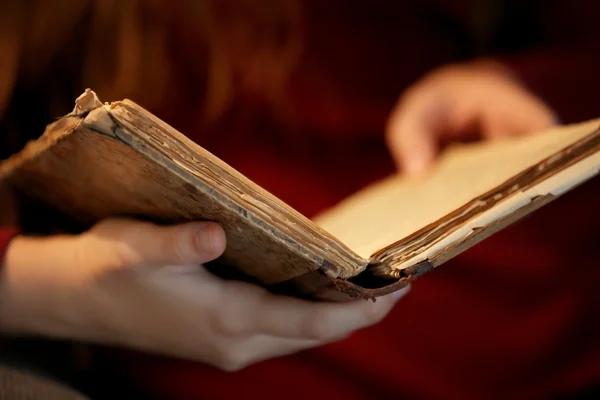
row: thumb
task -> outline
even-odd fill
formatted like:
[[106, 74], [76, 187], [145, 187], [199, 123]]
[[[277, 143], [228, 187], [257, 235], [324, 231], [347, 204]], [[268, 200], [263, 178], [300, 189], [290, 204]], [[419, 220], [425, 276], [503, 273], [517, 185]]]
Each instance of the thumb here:
[[193, 265], [202, 264], [213, 260], [220, 256], [225, 250], [226, 240], [225, 232], [219, 224], [212, 222], [194, 222], [168, 226], [161, 226], [151, 223], [119, 219], [113, 219], [102, 223], [93, 229], [90, 233], [97, 237], [109, 240], [120, 262], [126, 265], [148, 264], [155, 265]]

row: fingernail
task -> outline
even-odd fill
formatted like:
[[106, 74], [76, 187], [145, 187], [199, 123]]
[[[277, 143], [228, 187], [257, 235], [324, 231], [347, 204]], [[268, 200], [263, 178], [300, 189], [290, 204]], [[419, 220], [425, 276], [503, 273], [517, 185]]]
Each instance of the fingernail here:
[[218, 253], [222, 252], [225, 246], [225, 236], [223, 231], [221, 227], [214, 223], [206, 223], [199, 230], [196, 235], [196, 243], [199, 250], [211, 254]]

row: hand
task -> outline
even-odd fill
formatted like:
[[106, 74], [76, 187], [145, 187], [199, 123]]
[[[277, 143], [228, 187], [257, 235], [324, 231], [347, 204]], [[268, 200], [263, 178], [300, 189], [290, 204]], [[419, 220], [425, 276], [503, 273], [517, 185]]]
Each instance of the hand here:
[[44, 335], [127, 347], [200, 361], [227, 370], [235, 370], [264, 359], [287, 354], [343, 338], [356, 330], [378, 322], [390, 311], [394, 304], [407, 291], [402, 291], [374, 302], [320, 303], [273, 295], [256, 285], [220, 280], [199, 265], [218, 257], [225, 250], [226, 238], [221, 227], [214, 223], [201, 222], [165, 227], [128, 220], [106, 220], [82, 235], [41, 238], [19, 237], [13, 240], [6, 254], [3, 280], [0, 289], [0, 328], [6, 332]]
[[506, 71], [497, 65], [483, 62], [448, 66], [434, 71], [405, 92], [392, 113], [387, 127], [387, 142], [394, 158], [400, 169], [410, 174], [423, 172], [431, 165], [444, 142], [459, 141], [482, 138], [491, 139], [533, 133], [544, 129], [555, 123], [554, 114], [541, 100], [528, 91]]

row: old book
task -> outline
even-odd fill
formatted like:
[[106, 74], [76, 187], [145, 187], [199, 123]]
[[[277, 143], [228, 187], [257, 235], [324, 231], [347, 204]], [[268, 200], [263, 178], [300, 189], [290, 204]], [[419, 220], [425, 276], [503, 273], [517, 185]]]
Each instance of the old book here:
[[352, 298], [375, 298], [400, 288], [498, 231], [595, 176], [600, 168], [600, 119], [558, 127], [528, 137], [455, 145], [447, 149], [428, 175], [416, 178], [394, 176], [368, 187], [311, 221], [130, 100], [102, 104], [92, 91], [88, 90], [77, 99], [73, 112], [50, 124], [40, 138], [0, 165], [0, 179], [27, 195], [54, 206], [87, 226], [107, 216], [132, 216], [163, 223], [197, 220], [218, 220], [225, 228], [229, 241], [226, 252], [211, 268], [215, 273], [247, 279], [279, 292], [312, 298], [343, 301]]

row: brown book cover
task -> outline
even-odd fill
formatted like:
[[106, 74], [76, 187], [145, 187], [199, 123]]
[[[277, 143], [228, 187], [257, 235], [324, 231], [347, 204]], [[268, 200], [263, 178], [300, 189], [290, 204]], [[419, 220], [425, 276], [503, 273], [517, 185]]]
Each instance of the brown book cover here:
[[596, 175], [600, 168], [600, 119], [557, 127], [525, 137], [469, 144], [456, 144], [446, 150], [429, 173], [419, 177], [392, 176], [359, 192], [312, 220], [306, 218], [173, 128], [130, 100], [102, 104], [93, 91], [87, 90], [77, 99], [74, 111], [50, 124], [40, 138], [31, 142], [20, 152], [0, 164], [0, 180], [11, 188], [55, 207], [86, 226], [108, 216], [136, 217], [160, 223], [172, 223], [193, 220], [213, 220], [224, 225], [228, 240], [226, 252], [209, 268], [217, 274], [250, 280], [277, 292], [310, 298], [342, 301], [353, 298], [373, 298], [394, 291]]

